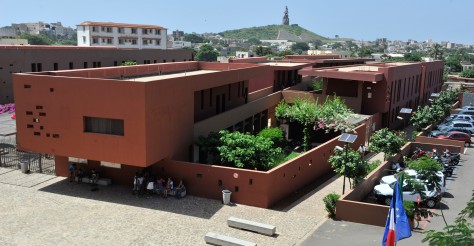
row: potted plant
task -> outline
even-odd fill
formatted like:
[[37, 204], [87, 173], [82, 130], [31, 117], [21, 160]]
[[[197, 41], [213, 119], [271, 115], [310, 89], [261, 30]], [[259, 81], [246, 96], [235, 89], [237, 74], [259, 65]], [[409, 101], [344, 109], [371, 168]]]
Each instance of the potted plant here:
[[424, 208], [419, 207], [418, 203], [416, 203], [408, 201], [404, 201], [404, 206], [406, 213], [407, 217], [409, 218], [409, 222], [412, 229], [414, 228], [418, 228], [419, 221], [423, 220], [422, 219], [422, 218], [426, 219], [426, 218], [435, 216], [436, 214]]

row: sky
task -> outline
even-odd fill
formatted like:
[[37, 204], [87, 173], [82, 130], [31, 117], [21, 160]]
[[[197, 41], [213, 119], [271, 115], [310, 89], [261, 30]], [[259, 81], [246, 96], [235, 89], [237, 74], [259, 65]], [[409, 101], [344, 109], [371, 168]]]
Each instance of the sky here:
[[332, 38], [336, 35], [365, 41], [369, 41], [384, 37], [390, 40], [403, 40], [414, 39], [420, 41], [431, 39], [436, 42], [445, 41], [474, 45], [474, 32], [472, 32], [474, 0], [339, 0], [335, 1], [325, 0], [241, 0], [237, 1], [197, 0], [141, 0], [137, 1], [123, 0], [82, 0], [78, 1], [62, 0], [23, 0], [18, 2], [2, 0], [1, 5], [0, 26], [8, 26], [13, 23], [45, 21], [50, 22], [60, 21], [63, 25], [72, 27], [84, 21], [114, 22], [157, 25], [168, 28], [168, 32], [178, 29], [188, 33], [218, 32], [248, 27], [281, 24], [285, 5], [289, 10], [290, 24], [296, 24], [320, 35]]

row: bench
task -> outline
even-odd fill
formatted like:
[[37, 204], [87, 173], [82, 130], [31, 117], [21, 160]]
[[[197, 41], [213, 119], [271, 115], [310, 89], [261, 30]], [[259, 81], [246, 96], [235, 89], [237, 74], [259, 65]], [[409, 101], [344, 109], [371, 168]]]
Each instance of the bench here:
[[256, 222], [242, 219], [234, 217], [230, 217], [227, 221], [228, 226], [240, 229], [242, 229], [255, 232], [266, 235], [271, 236], [275, 234], [276, 228], [275, 226], [270, 225]]
[[212, 232], [210, 232], [205, 235], [205, 242], [209, 244], [215, 245], [232, 246], [256, 246], [257, 244], [255, 243], [239, 239], [223, 235]]
[[[111, 179], [107, 178], [100, 178], [97, 180], [97, 184], [102, 186], [106, 186], [111, 185]], [[82, 183], [90, 183], [90, 181], [89, 177], [83, 177], [82, 179]], [[78, 182], [78, 177], [75, 177], [75, 181]]]

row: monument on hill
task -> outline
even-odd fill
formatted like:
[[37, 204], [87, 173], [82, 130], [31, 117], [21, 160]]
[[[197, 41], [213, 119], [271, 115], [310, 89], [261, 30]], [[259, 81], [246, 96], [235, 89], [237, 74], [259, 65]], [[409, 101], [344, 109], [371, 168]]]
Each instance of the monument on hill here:
[[282, 25], [289, 25], [289, 19], [288, 12], [288, 8], [286, 5], [286, 10], [285, 10], [282, 22]]

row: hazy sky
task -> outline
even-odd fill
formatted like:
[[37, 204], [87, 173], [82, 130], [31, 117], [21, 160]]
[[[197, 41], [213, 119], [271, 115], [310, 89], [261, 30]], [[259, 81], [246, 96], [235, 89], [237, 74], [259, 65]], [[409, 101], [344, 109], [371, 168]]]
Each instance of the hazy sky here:
[[168, 28], [169, 31], [178, 29], [187, 32], [218, 32], [232, 29], [273, 24], [281, 24], [284, 9], [287, 4], [289, 9], [290, 24], [297, 24], [322, 36], [331, 37], [335, 35], [362, 40], [374, 40], [380, 37], [403, 40], [412, 39], [423, 41], [431, 38], [435, 41], [448, 41], [467, 44], [474, 44], [474, 32], [472, 28], [474, 21], [474, 0], [334, 0], [260, 0], [220, 1], [202, 0], [198, 1], [184, 0], [139, 0], [135, 1], [127, 0], [108, 1], [104, 0], [83, 0], [77, 1], [61, 0], [29, 0], [13, 1], [2, 0], [1, 5], [0, 26], [6, 26], [12, 23], [41, 21], [50, 22], [62, 21], [63, 25], [73, 27], [83, 21], [103, 21], [158, 25]]

